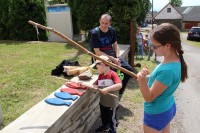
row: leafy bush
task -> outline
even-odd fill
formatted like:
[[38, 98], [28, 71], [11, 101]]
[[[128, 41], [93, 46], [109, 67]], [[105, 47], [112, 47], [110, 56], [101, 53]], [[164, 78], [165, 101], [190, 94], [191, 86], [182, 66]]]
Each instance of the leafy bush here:
[[[0, 16], [2, 17], [0, 24], [0, 28], [1, 28], [0, 32], [6, 33], [4, 37], [0, 39], [21, 40], [37, 40], [36, 31], [32, 26], [28, 24], [28, 20], [32, 20], [39, 23], [43, 25], [46, 25], [46, 13], [45, 9], [44, 0], [16, 0], [18, 1], [10, 0], [3, 0], [4, 2], [1, 0], [0, 5], [2, 13]], [[45, 41], [48, 39], [47, 34], [47, 32], [43, 30], [39, 30], [40, 34], [40, 40]], [[4, 7], [6, 3], [7, 5], [8, 6]]]

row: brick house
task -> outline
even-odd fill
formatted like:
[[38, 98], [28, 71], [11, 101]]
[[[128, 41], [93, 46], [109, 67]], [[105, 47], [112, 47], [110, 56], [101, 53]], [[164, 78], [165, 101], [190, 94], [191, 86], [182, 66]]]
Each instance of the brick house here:
[[200, 6], [193, 6], [179, 7], [175, 7], [168, 3], [154, 18], [154, 23], [158, 24], [158, 25], [165, 22], [171, 23], [175, 25], [180, 29], [189, 29], [194, 26], [200, 26]]

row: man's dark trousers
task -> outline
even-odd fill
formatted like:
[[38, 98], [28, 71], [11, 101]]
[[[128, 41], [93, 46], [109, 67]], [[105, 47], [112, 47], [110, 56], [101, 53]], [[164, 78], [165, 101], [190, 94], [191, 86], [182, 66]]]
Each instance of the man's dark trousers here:
[[[127, 74], [123, 72], [121, 73], [124, 73], [124, 79], [122, 81], [122, 87], [119, 92], [120, 96], [121, 95], [124, 93], [126, 86], [128, 82], [131, 77], [132, 76], [130, 76]], [[136, 72], [136, 70], [129, 65], [127, 61], [123, 58], [118, 58], [120, 59], [121, 67], [126, 69], [132, 72]]]

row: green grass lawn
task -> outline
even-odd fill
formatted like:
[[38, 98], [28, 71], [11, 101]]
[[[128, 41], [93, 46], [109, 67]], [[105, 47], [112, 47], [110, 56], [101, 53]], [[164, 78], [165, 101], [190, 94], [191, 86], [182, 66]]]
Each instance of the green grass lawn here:
[[[65, 43], [36, 42], [21, 42], [1, 41], [0, 44], [0, 99], [0, 104], [2, 108], [4, 117], [5, 125], [6, 125], [13, 121], [22, 114], [43, 99], [64, 84], [64, 81], [59, 80], [51, 77], [51, 70], [55, 68], [63, 59], [75, 61], [76, 59], [83, 66], [89, 66], [91, 58], [87, 55], [79, 51], [73, 46], [69, 44]], [[129, 84], [130, 91], [134, 90], [137, 90], [133, 99], [131, 93], [126, 93], [123, 99], [125, 105], [129, 105], [129, 103], [137, 104], [141, 104], [143, 100], [136, 81], [134, 86]], [[149, 66], [150, 72], [157, 64], [153, 61], [139, 60], [134, 63], [140, 62], [142, 65], [142, 67]], [[88, 48], [88, 44], [81, 44], [85, 47]], [[141, 68], [137, 68], [138, 72]]]
[[72, 46], [65, 43], [55, 43], [33, 42], [0, 42], [0, 74], [1, 72], [0, 79], [0, 104], [2, 108], [5, 121], [5, 125], [16, 119], [19, 116], [41, 100], [47, 96], [52, 92], [60, 87], [64, 82], [51, 77], [51, 70], [55, 68], [62, 60], [66, 59], [73, 60], [73, 61], [78, 60], [81, 65], [89, 65], [90, 57], [80, 52]]

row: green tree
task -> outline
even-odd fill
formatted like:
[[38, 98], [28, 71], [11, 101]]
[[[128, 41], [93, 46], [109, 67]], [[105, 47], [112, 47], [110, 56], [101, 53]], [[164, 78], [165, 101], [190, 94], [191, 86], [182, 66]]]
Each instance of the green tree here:
[[51, 0], [47, 2], [51, 5], [54, 4], [63, 4], [67, 2], [67, 0]]
[[80, 31], [80, 29], [77, 23], [78, 20], [76, 10], [74, 7], [74, 0], [69, 0], [67, 1], [69, 8], [70, 6], [70, 9], [72, 16], [73, 29], [73, 33], [76, 34], [78, 34]]
[[110, 0], [111, 2], [112, 8], [111, 6], [110, 12], [113, 18], [112, 26], [116, 29], [118, 38], [118, 42], [121, 43], [130, 43], [130, 21], [131, 19], [135, 19], [139, 17], [141, 10], [139, 0], [125, 0], [127, 1], [121, 0]]
[[99, 18], [102, 14], [107, 12], [107, 8], [109, 4], [109, 1], [107, 0], [68, 0], [68, 4], [70, 7], [72, 12], [77, 19], [78, 20], [77, 23], [80, 29], [88, 32], [90, 29], [98, 25], [99, 19]]
[[[46, 13], [45, 9], [44, 0], [11, 0], [11, 2], [9, 8], [9, 23], [10, 33], [9, 35], [12, 40], [37, 40], [36, 29], [28, 23], [28, 20], [30, 20], [34, 21], [43, 25], [46, 25]], [[39, 37], [39, 39], [45, 41], [48, 39], [47, 36], [47, 32], [44, 30], [38, 29], [40, 34]]]
[[0, 0], [0, 39], [3, 40], [10, 39], [8, 38], [9, 36], [9, 28], [7, 24], [8, 22], [9, 17], [8, 16], [10, 1], [8, 0]]
[[140, 14], [138, 18], [137, 19], [138, 24], [140, 25], [142, 21], [143, 23], [146, 17], [146, 14], [150, 11], [151, 7], [151, 2], [148, 0], [141, 0], [139, 1], [140, 3]]
[[170, 0], [170, 2], [173, 6], [177, 7], [181, 7], [182, 3], [182, 0]]
[[[86, 31], [88, 31], [93, 28], [99, 25], [99, 19], [102, 14], [107, 13], [111, 14], [112, 18], [112, 26], [116, 29], [118, 37], [118, 42], [121, 43], [129, 43], [130, 41], [130, 20], [133, 19], [141, 18], [142, 21], [146, 17], [146, 13], [150, 10], [149, 4], [149, 0], [138, 0], [125, 0], [127, 1], [121, 0], [68, 0], [68, 5], [70, 6], [72, 13], [77, 19], [77, 23], [81, 30]], [[145, 6], [141, 5], [141, 3], [145, 3]]]

